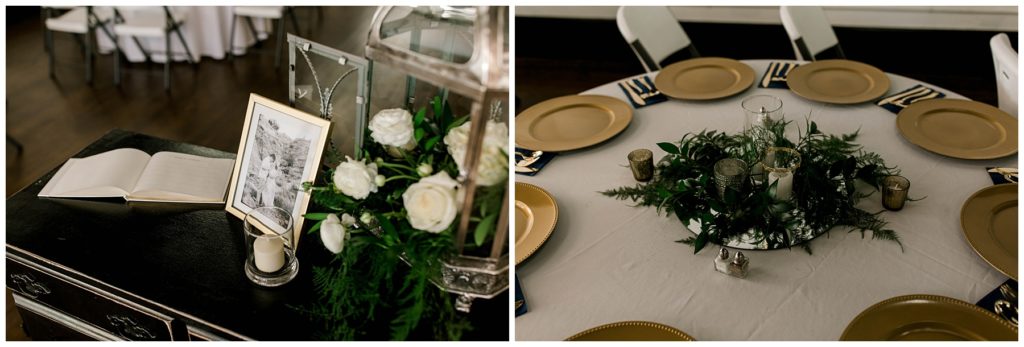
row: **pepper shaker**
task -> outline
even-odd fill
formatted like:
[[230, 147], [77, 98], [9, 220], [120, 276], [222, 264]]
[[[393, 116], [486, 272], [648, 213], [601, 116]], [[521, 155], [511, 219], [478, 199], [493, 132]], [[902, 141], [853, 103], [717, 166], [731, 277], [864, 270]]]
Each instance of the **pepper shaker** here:
[[748, 275], [749, 271], [749, 261], [747, 257], [741, 252], [737, 252], [732, 262], [728, 264], [728, 275], [740, 278], [744, 278]]
[[724, 247], [722, 247], [719, 252], [718, 256], [715, 257], [714, 262], [715, 270], [724, 274], [728, 274], [728, 265], [730, 264], [729, 255], [729, 251]]

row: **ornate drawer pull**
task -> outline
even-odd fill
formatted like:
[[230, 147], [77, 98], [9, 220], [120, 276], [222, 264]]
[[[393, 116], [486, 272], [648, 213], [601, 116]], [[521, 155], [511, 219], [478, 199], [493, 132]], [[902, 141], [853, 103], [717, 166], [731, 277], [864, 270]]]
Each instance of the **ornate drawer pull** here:
[[43, 284], [35, 280], [31, 274], [11, 274], [12, 282], [18, 287], [21, 292], [30, 298], [35, 299], [42, 295], [51, 293], [51, 290]]
[[138, 325], [135, 320], [130, 317], [121, 315], [106, 315], [107, 319], [114, 328], [116, 333], [131, 340], [151, 340], [156, 339], [154, 335], [144, 328]]

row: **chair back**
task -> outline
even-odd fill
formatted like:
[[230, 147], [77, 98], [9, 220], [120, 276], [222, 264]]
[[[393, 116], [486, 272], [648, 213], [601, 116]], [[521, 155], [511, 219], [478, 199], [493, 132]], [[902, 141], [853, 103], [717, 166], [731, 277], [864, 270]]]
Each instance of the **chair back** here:
[[617, 24], [620, 32], [624, 38], [648, 72], [660, 70], [662, 61], [681, 50], [692, 56], [698, 56], [690, 39], [667, 7], [661, 6], [646, 6], [634, 7], [624, 6], [619, 8], [617, 15]]
[[802, 60], [812, 61], [824, 58], [836, 58], [845, 59], [837, 38], [821, 7], [811, 6], [780, 6], [780, 12], [781, 20], [793, 46], [796, 58]]
[[990, 43], [993, 59], [995, 71], [995, 78], [997, 83], [998, 107], [1002, 110], [1016, 117], [1018, 113], [1018, 73], [1017, 62], [1018, 56], [1017, 52], [1013, 50], [1008, 36], [1004, 33], [1000, 33], [991, 38]]

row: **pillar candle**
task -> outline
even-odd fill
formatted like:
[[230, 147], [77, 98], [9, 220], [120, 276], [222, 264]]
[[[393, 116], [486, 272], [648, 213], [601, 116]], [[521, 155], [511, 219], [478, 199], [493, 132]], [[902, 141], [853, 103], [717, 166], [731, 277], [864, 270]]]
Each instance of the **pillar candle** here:
[[278, 238], [271, 238], [259, 237], [254, 242], [253, 246], [255, 266], [261, 271], [268, 273], [274, 272], [280, 269], [284, 264], [284, 246], [282, 240]]
[[791, 196], [793, 187], [793, 173], [787, 173], [771, 172], [769, 175], [769, 185], [777, 181], [778, 183], [776, 190], [776, 201], [789, 200]]

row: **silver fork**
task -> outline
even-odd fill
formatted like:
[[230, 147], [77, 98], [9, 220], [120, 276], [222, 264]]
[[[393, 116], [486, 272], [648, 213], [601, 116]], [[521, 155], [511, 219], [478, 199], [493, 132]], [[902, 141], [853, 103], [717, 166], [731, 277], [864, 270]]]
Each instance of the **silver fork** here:
[[1016, 326], [1018, 326], [1018, 311], [1016, 291], [1006, 283], [1004, 283], [999, 288], [1001, 294], [1005, 300], [997, 300], [994, 304], [994, 311], [999, 315]]

